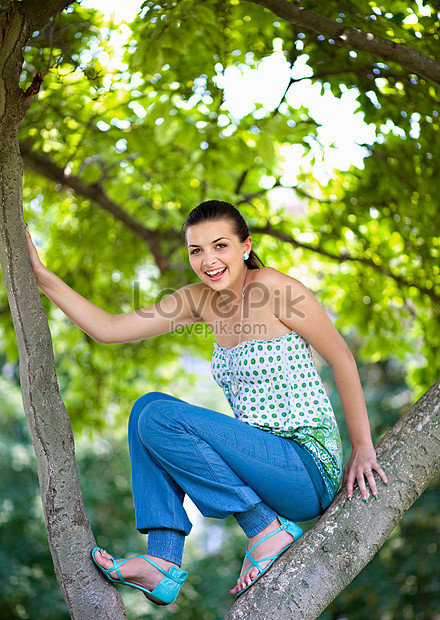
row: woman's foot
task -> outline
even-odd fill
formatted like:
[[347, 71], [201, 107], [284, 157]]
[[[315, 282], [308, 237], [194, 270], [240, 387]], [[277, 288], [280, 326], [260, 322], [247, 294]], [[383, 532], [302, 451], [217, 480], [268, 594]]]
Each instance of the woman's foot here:
[[[271, 556], [275, 556], [287, 546], [291, 544], [294, 540], [294, 536], [283, 529], [281, 530], [260, 544], [252, 553], [252, 557], [257, 561]], [[243, 589], [251, 584], [261, 572], [255, 567], [249, 570], [247, 570], [251, 564], [250, 560], [246, 559], [236, 585], [229, 593], [235, 595]], [[257, 535], [249, 539], [248, 551], [260, 540], [275, 530], [280, 527], [280, 522], [277, 517], [273, 522]], [[260, 563], [262, 570], [269, 564], [269, 561]]]
[[[140, 557], [133, 557], [125, 562], [119, 569], [119, 571], [125, 581], [139, 585], [150, 591], [154, 589], [164, 576], [158, 569]], [[104, 550], [99, 549], [94, 554], [95, 562], [105, 569], [110, 569], [113, 565], [113, 557]], [[178, 565], [158, 557], [146, 555], [160, 566], [168, 571], [171, 566], [178, 566]], [[119, 577], [115, 570], [108, 575], [118, 581]]]

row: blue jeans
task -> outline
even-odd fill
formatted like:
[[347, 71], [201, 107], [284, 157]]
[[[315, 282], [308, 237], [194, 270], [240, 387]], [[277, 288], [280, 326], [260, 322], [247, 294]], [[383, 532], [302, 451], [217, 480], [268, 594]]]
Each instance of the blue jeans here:
[[165, 393], [151, 392], [138, 399], [132, 409], [128, 430], [133, 492], [137, 530], [148, 534], [148, 554], [177, 563], [180, 567], [185, 535], [189, 534], [192, 526], [183, 507], [184, 494], [188, 494], [203, 516], [224, 518], [233, 515], [248, 537], [254, 536], [270, 524], [279, 514], [293, 521], [307, 521], [321, 514], [321, 507], [314, 485], [291, 440], [258, 429], [230, 416], [188, 403]]

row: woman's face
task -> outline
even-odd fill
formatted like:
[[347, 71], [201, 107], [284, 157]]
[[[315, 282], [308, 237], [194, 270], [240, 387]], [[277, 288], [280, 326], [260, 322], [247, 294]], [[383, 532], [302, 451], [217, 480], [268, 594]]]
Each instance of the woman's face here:
[[219, 290], [227, 288], [234, 288], [237, 284], [242, 285], [244, 264], [243, 253], [251, 251], [251, 236], [243, 244], [234, 233], [232, 227], [232, 222], [227, 218], [214, 221], [209, 221], [194, 225], [188, 228], [186, 234], [189, 256], [191, 266], [200, 279], [214, 289]]

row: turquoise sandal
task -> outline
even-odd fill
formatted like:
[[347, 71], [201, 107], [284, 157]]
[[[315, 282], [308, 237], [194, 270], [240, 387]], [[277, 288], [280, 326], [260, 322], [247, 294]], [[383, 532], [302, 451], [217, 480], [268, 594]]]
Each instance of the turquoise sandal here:
[[[143, 555], [133, 556], [142, 558], [159, 570], [164, 576], [153, 590], [151, 591], [135, 583], [125, 581], [118, 569], [129, 559], [110, 558], [114, 564], [110, 569], [105, 569], [96, 562], [95, 555], [96, 551], [100, 551], [100, 547], [95, 547], [92, 551], [92, 558], [94, 562], [110, 581], [120, 584], [125, 585], [141, 590], [149, 600], [158, 605], [167, 605], [174, 602], [184, 581], [189, 573], [175, 566], [171, 566], [168, 572], [151, 559]], [[118, 574], [118, 579], [112, 578], [109, 573], [114, 571]]]
[[[246, 570], [244, 574], [255, 567], [259, 570], [258, 574], [250, 584], [238, 592], [235, 596], [237, 598], [249, 588], [270, 568], [277, 558], [281, 556], [303, 533], [302, 529], [295, 523], [278, 515], [279, 520], [281, 525], [272, 532], [265, 536], [249, 549], [246, 552], [242, 567], [242, 571], [247, 558], [252, 564]], [[294, 541], [285, 547], [276, 555], [263, 558], [257, 561], [252, 557], [251, 553], [263, 542], [277, 533], [283, 529], [294, 537]], [[269, 561], [269, 564], [263, 568], [259, 563]]]

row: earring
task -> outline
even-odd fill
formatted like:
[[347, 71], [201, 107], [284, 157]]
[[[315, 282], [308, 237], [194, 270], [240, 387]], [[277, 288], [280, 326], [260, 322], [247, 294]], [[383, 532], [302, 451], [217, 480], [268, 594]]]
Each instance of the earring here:
[[243, 254], [243, 258], [245, 261], [248, 260], [249, 256], [249, 253], [246, 252]]

